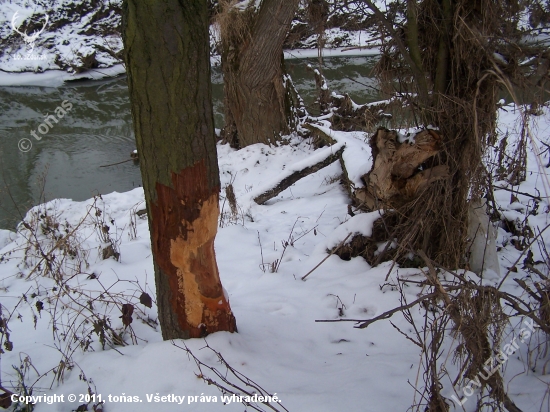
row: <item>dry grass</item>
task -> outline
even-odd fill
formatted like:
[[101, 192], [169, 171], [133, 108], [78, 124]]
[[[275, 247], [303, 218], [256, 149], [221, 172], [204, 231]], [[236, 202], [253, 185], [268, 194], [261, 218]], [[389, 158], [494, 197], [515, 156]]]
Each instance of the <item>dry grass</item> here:
[[[251, 12], [240, 10], [234, 6], [240, 1], [236, 0], [221, 0], [219, 3], [219, 11], [214, 18], [214, 23], [217, 24], [221, 34], [221, 38], [223, 42], [227, 42], [230, 47], [237, 47], [248, 42], [250, 39], [250, 33], [251, 27], [250, 22], [251, 16]], [[223, 46], [222, 50], [230, 50]]]
[[[384, 44], [377, 72], [383, 90], [392, 95], [399, 94], [412, 115], [414, 125], [418, 127], [434, 126], [443, 137], [442, 150], [421, 165], [422, 170], [442, 165], [449, 169], [449, 178], [433, 182], [416, 198], [402, 205], [385, 204], [381, 205], [392, 220], [384, 224], [386, 239], [397, 240], [397, 249], [386, 249], [384, 259], [394, 259], [403, 264], [411, 253], [424, 257], [418, 266], [429, 265], [425, 281], [420, 283], [429, 288], [418, 301], [426, 308], [425, 324], [418, 328], [408, 315], [415, 334], [405, 336], [422, 347], [424, 375], [420, 401], [414, 403], [412, 411], [448, 411], [447, 401], [441, 396], [442, 378], [446, 373], [440, 359], [441, 345], [451, 325], [458, 343], [454, 357], [460, 371], [453, 386], [475, 377], [500, 347], [504, 329], [509, 325], [510, 315], [505, 314], [501, 301], [506, 300], [519, 314], [530, 317], [548, 334], [548, 285], [543, 281], [531, 286], [530, 298], [522, 300], [493, 288], [475, 284], [454, 272], [454, 280], [442, 283], [439, 278], [447, 269], [466, 267], [468, 203], [488, 194], [487, 182], [491, 180], [482, 163], [482, 157], [489, 146], [495, 145], [498, 91], [505, 88], [512, 94], [513, 88], [526, 85], [525, 68], [520, 68], [518, 62], [534, 51], [524, 45], [520, 46], [517, 15], [524, 3], [518, 1], [425, 0], [418, 2], [399, 2], [401, 16], [408, 12], [408, 22], [402, 31], [388, 29], [399, 27], [388, 16], [378, 12], [377, 17], [390, 40]], [[496, 372], [482, 384], [477, 410], [498, 410], [519, 411], [507, 394], [500, 373]], [[514, 157], [503, 159], [507, 141], [502, 142], [503, 172], [516, 183], [525, 178], [526, 137], [523, 132]], [[361, 254], [372, 260], [368, 242], [356, 239], [341, 250], [348, 255]], [[405, 314], [412, 307], [404, 302], [400, 310]], [[371, 2], [364, 0], [372, 10], [377, 11]], [[502, 60], [495, 59], [495, 52], [503, 56]]]
[[[518, 9], [510, 2], [480, 2], [472, 0], [453, 1], [453, 8], [446, 15], [440, 1], [426, 0], [418, 3], [418, 47], [421, 52], [422, 73], [426, 73], [429, 93], [423, 94], [416, 74], [403, 59], [395, 38], [383, 46], [383, 55], [377, 67], [377, 74], [386, 91], [399, 92], [414, 116], [414, 123], [418, 126], [434, 125], [444, 138], [442, 151], [426, 163], [425, 169], [445, 164], [449, 170], [449, 178], [432, 184], [415, 200], [399, 208], [400, 221], [392, 235], [399, 240], [401, 256], [411, 251], [422, 249], [433, 259], [448, 267], [464, 267], [465, 259], [468, 199], [483, 196], [486, 192], [485, 172], [481, 162], [482, 155], [495, 136], [497, 93], [502, 83], [502, 74], [493, 53], [502, 48], [499, 43], [504, 35], [509, 42], [517, 41], [517, 31], [511, 22]], [[514, 78], [521, 73], [511, 66], [505, 75]], [[519, 52], [506, 49], [511, 59]], [[521, 171], [521, 158], [513, 166]], [[447, 54], [442, 58], [442, 47]], [[394, 205], [385, 205], [389, 210]]]

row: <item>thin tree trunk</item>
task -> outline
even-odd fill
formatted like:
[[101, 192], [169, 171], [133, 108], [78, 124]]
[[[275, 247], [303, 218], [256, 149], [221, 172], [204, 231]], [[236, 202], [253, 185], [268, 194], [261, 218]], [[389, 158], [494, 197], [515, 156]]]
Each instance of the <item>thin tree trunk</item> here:
[[418, 5], [416, 0], [407, 0], [407, 23], [405, 27], [407, 44], [409, 48], [409, 52], [412, 60], [416, 66], [416, 70], [420, 73], [424, 73], [421, 54], [420, 47], [418, 42], [419, 38], [418, 25]]
[[272, 143], [282, 134], [288, 133], [291, 116], [291, 99], [282, 80], [284, 75], [283, 44], [289, 30], [290, 24], [298, 8], [299, 0], [263, 0], [257, 12], [251, 11], [225, 10], [229, 15], [228, 22], [221, 25], [222, 47], [222, 65], [224, 77], [226, 112], [226, 124], [225, 129], [231, 136], [225, 136], [229, 140], [234, 139], [236, 134], [239, 146], [243, 147], [256, 143]]
[[[496, 67], [492, 51], [502, 40], [502, 18], [512, 18], [510, 9], [501, 2], [480, 2], [473, 0], [424, 0], [420, 2], [402, 0], [401, 4], [407, 7], [407, 21], [404, 32], [397, 31], [395, 23], [377, 8], [371, 0], [361, 0], [370, 8], [392, 38], [386, 55], [387, 67], [383, 68], [382, 76], [398, 76], [401, 84], [406, 86], [414, 79], [409, 89], [400, 90], [414, 100], [412, 106], [417, 124], [436, 126], [442, 138], [441, 150], [415, 171], [419, 175], [428, 169], [445, 171], [446, 179], [429, 180], [426, 189], [419, 192], [420, 198], [409, 201], [400, 207], [400, 219], [392, 236], [398, 239], [400, 246], [395, 255], [403, 256], [408, 250], [423, 249], [430, 257], [448, 267], [459, 267], [465, 263], [468, 200], [483, 195], [481, 159], [482, 151], [494, 132], [496, 116], [497, 78], [489, 73]], [[371, 203], [378, 207], [385, 199], [374, 199]], [[367, 192], [376, 193], [377, 187], [369, 187]]]
[[442, 16], [441, 33], [439, 43], [439, 48], [437, 56], [437, 64], [435, 72], [434, 89], [436, 95], [435, 99], [439, 99], [439, 95], [446, 93], [448, 84], [449, 49], [449, 33], [451, 28], [453, 13], [451, 0], [442, 0], [441, 5]]
[[216, 331], [236, 331], [236, 323], [220, 281], [214, 251], [214, 246], [219, 210], [218, 202], [220, 186], [216, 152], [210, 82], [208, 15], [206, 0], [128, 0], [124, 5], [124, 40], [126, 64], [134, 125], [149, 219], [157, 294], [157, 303], [163, 339], [200, 337]]

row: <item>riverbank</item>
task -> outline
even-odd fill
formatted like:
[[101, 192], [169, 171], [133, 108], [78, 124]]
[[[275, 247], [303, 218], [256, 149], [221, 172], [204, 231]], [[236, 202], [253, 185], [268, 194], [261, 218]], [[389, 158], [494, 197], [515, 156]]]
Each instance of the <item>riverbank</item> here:
[[[250, 200], [255, 189], [316, 154], [310, 142], [294, 136], [286, 145], [271, 147], [259, 144], [236, 151], [225, 145], [217, 145], [222, 188], [232, 183], [238, 206], [234, 215], [221, 198], [220, 226], [215, 245], [221, 278], [237, 320], [239, 334], [217, 333], [202, 340], [163, 342], [158, 325], [152, 260], [147, 217], [136, 213], [145, 206], [141, 187], [124, 193], [112, 193], [81, 202], [59, 199], [35, 207], [24, 217], [27, 225], [3, 240], [10, 243], [0, 250], [0, 287], [2, 291], [2, 316], [10, 334], [1, 365], [2, 385], [19, 394], [33, 387], [32, 395], [64, 396], [64, 401], [51, 405], [39, 401], [34, 412], [76, 410], [87, 398], [68, 399], [69, 394], [92, 394], [95, 398], [106, 401], [105, 410], [172, 412], [183, 395], [186, 411], [243, 411], [240, 403], [225, 404], [215, 386], [202, 382], [201, 375], [219, 382], [222, 376], [234, 378], [206, 345], [219, 352], [229, 365], [276, 396], [289, 411], [403, 411], [419, 401], [414, 385], [422, 386], [419, 347], [399, 333], [413, 334], [410, 323], [399, 314], [363, 329], [354, 329], [352, 319], [370, 319], [417, 297], [421, 290], [415, 286], [426, 278], [422, 269], [403, 268], [388, 262], [372, 268], [360, 257], [344, 261], [333, 254], [303, 282], [299, 279], [327, 257], [327, 249], [338, 244], [376, 215], [348, 215], [348, 195], [338, 182], [342, 171], [339, 161], [301, 180], [262, 206]], [[504, 181], [494, 181], [496, 207], [509, 224], [528, 225], [534, 233], [544, 230], [550, 218], [545, 165], [549, 154], [539, 157], [550, 130], [550, 112], [543, 106], [540, 116], [531, 117], [530, 130], [537, 130], [527, 154], [527, 181], [513, 187]], [[544, 410], [550, 377], [546, 372], [546, 357], [537, 348], [546, 344], [546, 335], [535, 328], [528, 339], [516, 339], [518, 350], [498, 361], [507, 391], [522, 411]], [[503, 279], [501, 291], [516, 295], [520, 290], [513, 278], [529, 279], [530, 275], [520, 263], [526, 257], [516, 246], [522, 235], [505, 230], [505, 220], [497, 229], [498, 262], [502, 276], [480, 278], [471, 272], [461, 272], [475, 283], [496, 286]], [[477, 386], [451, 385], [459, 371], [451, 356], [458, 342], [450, 335], [443, 345], [440, 360], [451, 378], [442, 380], [441, 393], [452, 406], [453, 395], [471, 412], [476, 407]], [[512, 104], [499, 109], [497, 145], [505, 138], [512, 152], [522, 133], [516, 126], [523, 113]], [[365, 132], [339, 133], [351, 143], [358, 161], [371, 159]], [[541, 247], [533, 247], [529, 262], [548, 276], [544, 253], [550, 246], [550, 237], [543, 235]], [[503, 332], [502, 345], [514, 340], [523, 326], [522, 316], [515, 316]], [[205, 367], [201, 372], [183, 349], [185, 344], [200, 361], [222, 373], [217, 376]], [[132, 304], [132, 324], [125, 328], [121, 316], [122, 304]], [[415, 309], [409, 314], [417, 325], [424, 325], [425, 311]], [[120, 256], [104, 259], [103, 251], [110, 243]], [[49, 255], [54, 273], [45, 274], [44, 253]], [[449, 410], [460, 412], [463, 407], [457, 403]], [[52, 248], [62, 238], [63, 250]], [[152, 299], [139, 301], [144, 292]], [[315, 320], [330, 320], [336, 323], [319, 323]], [[23, 372], [14, 374], [11, 364]], [[405, 284], [401, 293], [395, 285]]]
[[[81, 0], [53, 0], [47, 3], [38, 3], [31, 6], [23, 0], [13, 0], [0, 6], [0, 43], [4, 45], [0, 52], [0, 86], [12, 86], [33, 85], [57, 87], [64, 82], [87, 79], [99, 79], [123, 74], [122, 57], [123, 47], [121, 33], [122, 0], [92, 3]], [[372, 36], [368, 32], [366, 23], [356, 16], [352, 28], [342, 9], [336, 8], [332, 12], [323, 40], [325, 56], [356, 56], [374, 53], [361, 49], [372, 44]], [[318, 36], [308, 27], [305, 9], [300, 9], [293, 22], [286, 46], [288, 58], [317, 56]], [[216, 27], [214, 23], [211, 27], [212, 64], [220, 64], [216, 45], [218, 41]]]
[[[50, 69], [39, 73], [26, 71], [20, 72], [12, 72], [0, 70], [0, 86], [31, 86], [58, 87], [64, 84], [76, 81], [97, 80], [116, 77], [125, 74], [125, 68], [123, 64], [117, 64], [111, 67], [94, 69], [79, 73], [69, 73], [63, 70]], [[340, 57], [349, 57], [374, 56], [379, 54], [379, 48], [369, 48], [360, 46], [352, 47], [329, 49], [321, 49], [323, 58]], [[284, 51], [285, 59], [296, 59], [317, 58], [319, 51], [316, 49], [295, 49]], [[213, 65], [219, 64], [219, 58], [215, 55], [211, 60]]]
[[77, 81], [94, 80], [98, 80], [116, 77], [125, 74], [125, 69], [122, 64], [118, 64], [111, 67], [101, 69], [101, 68], [90, 70], [84, 73], [72, 74], [62, 70], [48, 70], [40, 73], [30, 72], [12, 72], [0, 71], [0, 86], [31, 86], [58, 87], [66, 83]]
[[[117, 163], [126, 159], [135, 146], [127, 85], [125, 76], [89, 81], [73, 81], [62, 83], [62, 79], [55, 77], [63, 72], [31, 74], [14, 74], [15, 80], [29, 76], [27, 83], [38, 83], [39, 85], [0, 87], [0, 177], [0, 228], [13, 229], [30, 207], [54, 198], [70, 198], [80, 201], [90, 198], [95, 193], [123, 192], [139, 186], [141, 182], [139, 167], [130, 162], [111, 167], [99, 167], [108, 164]], [[370, 75], [377, 60], [376, 56], [332, 57], [324, 60], [323, 72], [332, 91], [340, 94], [347, 93], [359, 104], [382, 99], [376, 92], [377, 81]], [[317, 96], [313, 74], [306, 65], [316, 66], [317, 58], [288, 59], [286, 66], [297, 89], [312, 114], [316, 108], [314, 102]], [[212, 66], [212, 95], [216, 128], [223, 128], [223, 84], [220, 66]], [[73, 106], [70, 112], [60, 120], [38, 141], [31, 132], [39, 133], [37, 128], [44, 123], [46, 114], [55, 114], [56, 108], [64, 101], [70, 102]], [[20, 151], [18, 147], [20, 141], [28, 143], [33, 143], [27, 152]], [[10, 188], [11, 196], [1, 196], [6, 186]], [[56, 81], [57, 87], [43, 87]], [[53, 79], [41, 76], [54, 75]]]

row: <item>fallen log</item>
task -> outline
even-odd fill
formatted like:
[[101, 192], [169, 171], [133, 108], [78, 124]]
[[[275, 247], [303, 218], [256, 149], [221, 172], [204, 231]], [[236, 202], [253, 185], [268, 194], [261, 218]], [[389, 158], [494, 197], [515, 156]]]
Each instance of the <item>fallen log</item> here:
[[319, 161], [313, 164], [307, 160], [300, 162], [308, 165], [290, 174], [283, 174], [265, 189], [262, 189], [260, 194], [254, 197], [254, 201], [258, 204], [263, 204], [283, 191], [304, 177], [316, 172], [340, 159], [345, 147], [343, 144], [337, 151], [327, 151], [327, 156], [325, 156]]
[[[357, 200], [355, 192], [365, 184], [360, 176], [364, 174], [365, 169], [360, 173], [357, 172], [358, 165], [356, 163], [361, 161], [365, 164], [370, 163], [370, 151], [365, 151], [365, 159], [360, 159], [354, 158], [351, 165], [346, 165], [345, 154], [340, 157], [340, 164], [343, 172], [341, 182], [349, 196], [355, 206], [359, 205], [361, 202]], [[327, 145], [333, 145], [338, 143], [342, 143], [346, 144], [346, 150], [349, 155], [349, 150], [353, 151], [362, 150], [354, 140], [340, 136], [332, 130], [320, 125], [312, 123], [307, 123], [302, 126], [309, 130], [313, 139], [312, 144], [316, 147], [323, 147]], [[351, 178], [348, 170], [348, 166], [353, 173]]]

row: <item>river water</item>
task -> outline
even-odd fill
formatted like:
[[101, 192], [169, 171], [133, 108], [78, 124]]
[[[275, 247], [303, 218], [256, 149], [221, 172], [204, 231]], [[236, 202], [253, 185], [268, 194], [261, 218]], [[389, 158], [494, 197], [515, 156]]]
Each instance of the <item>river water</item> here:
[[[127, 191], [141, 185], [139, 166], [132, 161], [109, 167], [99, 167], [127, 160], [135, 147], [128, 93], [125, 76], [108, 80], [73, 82], [58, 88], [28, 86], [24, 87], [0, 87], [0, 228], [12, 230], [29, 208], [46, 200], [57, 198], [69, 198], [75, 200], [85, 200], [96, 194]], [[323, 69], [331, 90], [340, 93], [349, 93], [356, 102], [361, 103], [377, 100], [376, 83], [371, 74], [377, 58], [370, 56], [342, 57], [325, 59]], [[316, 94], [313, 75], [306, 67], [308, 63], [316, 67], [317, 61], [313, 59], [292, 59], [286, 61], [286, 66], [306, 104], [314, 112], [313, 104]], [[222, 107], [223, 87], [220, 70], [214, 66], [212, 76], [216, 128], [223, 125]], [[29, 139], [33, 146], [26, 152], [21, 151], [17, 145], [22, 139]], [[40, 140], [36, 140], [30, 133], [34, 130]], [[40, 134], [37, 128], [43, 123], [41, 130], [44, 134]], [[73, 107], [66, 111], [69, 102]], [[46, 114], [51, 126], [46, 123]], [[23, 144], [23, 149], [29, 148]]]

